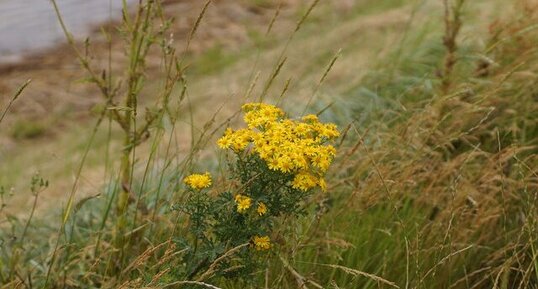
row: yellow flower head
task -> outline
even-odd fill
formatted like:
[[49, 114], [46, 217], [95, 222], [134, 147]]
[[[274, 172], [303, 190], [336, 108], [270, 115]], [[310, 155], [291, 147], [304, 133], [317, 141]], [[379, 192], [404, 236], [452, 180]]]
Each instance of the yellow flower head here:
[[242, 213], [244, 213], [251, 207], [252, 203], [252, 199], [249, 197], [238, 194], [238, 195], [235, 196], [235, 201], [237, 205], [237, 212]]
[[189, 176], [188, 176], [184, 179], [184, 183], [196, 190], [201, 190], [201, 189], [209, 187], [212, 183], [210, 174], [207, 172], [204, 174], [193, 174]]
[[217, 142], [218, 146], [222, 149], [227, 149], [231, 147], [232, 145], [233, 130], [231, 128], [227, 128], [224, 134]]
[[270, 239], [268, 236], [259, 237], [261, 236], [256, 236], [253, 238], [253, 242], [256, 250], [260, 251], [261, 250], [267, 250], [271, 248], [271, 244]]
[[318, 117], [316, 115], [310, 114], [311, 115], [307, 115], [303, 117], [302, 116], [302, 120], [309, 123], [318, 123], [319, 121], [318, 122]]
[[306, 191], [318, 185], [318, 179], [314, 176], [307, 172], [299, 172], [295, 177], [292, 183], [293, 188], [299, 189], [305, 191]]
[[262, 202], [261, 201], [258, 205], [257, 210], [257, 212], [259, 216], [263, 216], [265, 213], [266, 215], [267, 209], [266, 205]]

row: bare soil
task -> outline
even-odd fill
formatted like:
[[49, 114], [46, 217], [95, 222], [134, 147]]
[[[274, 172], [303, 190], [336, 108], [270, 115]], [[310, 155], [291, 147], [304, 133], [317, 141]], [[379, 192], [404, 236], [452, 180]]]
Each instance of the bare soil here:
[[[70, 47], [65, 43], [37, 53], [27, 54], [22, 61], [16, 63], [0, 64], [0, 103], [5, 103], [17, 88], [29, 78], [33, 81], [11, 109], [3, 128], [21, 118], [37, 121], [47, 120], [53, 124], [65, 120], [84, 120], [93, 106], [100, 101], [98, 93], [93, 86], [83, 82], [85, 75]], [[249, 1], [220, 0], [212, 2], [188, 51], [189, 55], [198, 55], [217, 45], [223, 49], [234, 50], [250, 42], [249, 34], [250, 30], [265, 28], [274, 13], [275, 6], [271, 5], [254, 5]], [[106, 23], [95, 28], [90, 38], [89, 52], [93, 59], [93, 65], [97, 70], [104, 69], [108, 66], [107, 58], [111, 52], [113, 74], [121, 72], [126, 59], [122, 39], [114, 31], [117, 23]], [[165, 0], [165, 13], [175, 19], [171, 32], [174, 36], [174, 45], [179, 52], [184, 50], [185, 40], [206, 1], [190, 0]], [[157, 54], [149, 56], [147, 64], [150, 70], [159, 68], [160, 60]], [[284, 15], [292, 13], [292, 7], [300, 4], [285, 0], [282, 11]], [[111, 43], [107, 43], [101, 31], [101, 26], [113, 35]], [[0, 134], [5, 136], [5, 132]]]

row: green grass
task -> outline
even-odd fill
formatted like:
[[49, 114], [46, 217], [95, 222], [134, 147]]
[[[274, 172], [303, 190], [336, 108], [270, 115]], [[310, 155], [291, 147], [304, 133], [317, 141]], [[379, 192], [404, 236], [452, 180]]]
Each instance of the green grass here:
[[214, 73], [221, 71], [226, 67], [232, 64], [242, 57], [243, 54], [234, 54], [227, 51], [220, 45], [216, 45], [209, 49], [199, 56], [197, 56], [192, 64], [193, 67], [192, 72], [195, 76], [206, 75]]

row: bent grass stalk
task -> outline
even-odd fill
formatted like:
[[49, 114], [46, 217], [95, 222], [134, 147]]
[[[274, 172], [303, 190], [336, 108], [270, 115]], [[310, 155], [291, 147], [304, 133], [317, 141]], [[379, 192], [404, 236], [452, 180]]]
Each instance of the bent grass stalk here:
[[60, 245], [61, 236], [65, 233], [65, 227], [71, 213], [75, 195], [79, 180], [89, 152], [94, 140], [100, 125], [105, 116], [104, 110], [97, 121], [88, 140], [88, 142], [85, 148], [75, 175], [75, 179], [71, 188], [68, 199], [67, 204], [63, 210], [62, 221], [58, 229], [56, 236], [52, 253], [46, 275], [44, 285], [43, 287], [46, 288], [50, 279], [52, 271], [54, 267]]
[[30, 79], [20, 86], [9, 101], [4, 110], [0, 116], [0, 123], [1, 123], [9, 110], [14, 103], [23, 92], [30, 83], [31, 83], [31, 79]]
[[297, 23], [293, 31], [288, 38], [285, 43], [275, 64], [271, 74], [267, 80], [263, 90], [259, 97], [259, 102], [263, 102], [266, 96], [271, 85], [280, 72], [286, 60], [285, 55], [292, 41], [296, 35], [310, 15], [316, 6], [319, 4], [320, 0], [313, 0], [311, 4], [310, 4], [308, 8]]

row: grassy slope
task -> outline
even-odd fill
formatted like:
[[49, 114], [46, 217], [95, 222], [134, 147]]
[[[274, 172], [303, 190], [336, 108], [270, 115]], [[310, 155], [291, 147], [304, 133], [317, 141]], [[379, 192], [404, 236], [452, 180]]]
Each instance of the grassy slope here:
[[[491, 147], [491, 140], [476, 141], [473, 130], [497, 131], [496, 125], [502, 125], [504, 116], [481, 128], [489, 119], [488, 106], [480, 99], [498, 92], [479, 79], [467, 80], [488, 41], [487, 28], [499, 11], [508, 12], [512, 7], [504, 3], [487, 1], [468, 5], [461, 40], [462, 58], [455, 81], [461, 90], [474, 86], [479, 95], [467, 104], [447, 104], [436, 97], [437, 75], [444, 53], [440, 39], [443, 32], [441, 7], [433, 2], [400, 8], [391, 6], [384, 12], [362, 10], [333, 26], [328, 24], [310, 28], [289, 49], [288, 56], [293, 63], [280, 76], [280, 85], [275, 85], [275, 94], [289, 76], [297, 83], [289, 92], [288, 105], [304, 104], [334, 50], [334, 43], [339, 43], [344, 55], [333, 69], [328, 80], [319, 93], [319, 108], [336, 99], [336, 103], [324, 117], [344, 125], [352, 118], [357, 119], [361, 133], [368, 134], [368, 147], [358, 149], [358, 161], [343, 166], [347, 173], [336, 172], [333, 190], [336, 194], [320, 203], [331, 208], [318, 225], [316, 219], [308, 219], [296, 229], [287, 228], [288, 233], [296, 233], [296, 239], [286, 246], [289, 259], [294, 261], [293, 265], [308, 278], [343, 288], [390, 287], [360, 273], [327, 267], [322, 264], [338, 264], [387, 278], [403, 288], [445, 288], [449, 285], [462, 288], [498, 286], [502, 288], [534, 288], [536, 280], [531, 277], [536, 255], [527, 245], [537, 242], [535, 231], [517, 221], [508, 221], [519, 211], [529, 218], [535, 217], [533, 193], [513, 188], [524, 200], [495, 196], [484, 198], [484, 194], [507, 193], [501, 185], [501, 192], [491, 189], [485, 178], [503, 178], [496, 169], [481, 176], [480, 171], [492, 166], [497, 158], [510, 158], [514, 152], [497, 146], [498, 155], [472, 147], [473, 143]], [[268, 280], [276, 288], [296, 288], [297, 283], [276, 259]], [[217, 76], [213, 86], [216, 90], [233, 82], [246, 65], [239, 63]], [[452, 148], [453, 139], [470, 134], [470, 147], [463, 149]], [[506, 270], [514, 262], [527, 272], [523, 278]], [[517, 146], [537, 144], [534, 135], [520, 141], [508, 141]], [[433, 145], [445, 149], [443, 154], [414, 147]], [[439, 120], [438, 109], [453, 109]], [[416, 14], [406, 30], [407, 18], [414, 9]], [[523, 163], [516, 174], [530, 174]], [[512, 68], [497, 70], [497, 79]], [[517, 186], [536, 186], [529, 179]], [[476, 199], [481, 209], [471, 209]], [[274, 59], [276, 55], [268, 51], [268, 59]], [[405, 123], [383, 123], [380, 119]], [[429, 124], [434, 126], [432, 130], [424, 130]], [[518, 242], [510, 243], [510, 238], [517, 238]], [[512, 254], [517, 257], [505, 259]]]
[[[283, 226], [282, 230], [291, 237], [281, 246], [284, 256], [299, 273], [329, 288], [391, 288], [385, 282], [362, 272], [377, 275], [397, 284], [401, 288], [447, 288], [450, 284], [457, 288], [491, 288], [494, 283], [500, 288], [536, 288], [536, 277], [531, 277], [536, 263], [536, 233], [528, 216], [536, 216], [532, 192], [536, 188], [525, 162], [515, 162], [513, 172], [507, 175], [500, 173], [501, 160], [514, 158], [520, 147], [536, 145], [536, 134], [532, 135], [532, 110], [513, 123], [509, 113], [491, 121], [487, 108], [499, 101], [496, 96], [500, 89], [489, 87], [514, 68], [507, 64], [488, 79], [467, 79], [486, 42], [485, 30], [500, 7], [508, 9], [510, 5], [499, 1], [482, 1], [468, 5], [462, 37], [464, 57], [458, 68], [457, 88], [454, 95], [437, 96], [435, 71], [442, 61], [442, 8], [434, 1], [386, 1], [384, 5], [376, 5], [363, 1], [351, 12], [342, 17], [328, 5], [319, 7], [308, 26], [297, 35], [284, 54], [289, 58], [269, 93], [278, 96], [288, 78], [292, 81], [284, 103], [285, 109], [301, 113], [307, 100], [316, 92], [313, 111], [335, 102], [322, 117], [345, 126], [352, 120], [356, 120], [331, 177], [331, 194], [318, 196], [311, 208], [318, 207], [316, 216], [307, 216], [292, 228]], [[194, 65], [208, 65], [221, 58], [225, 58], [216, 70], [201, 68], [189, 76], [189, 93], [196, 130], [204, 125], [223, 102], [227, 104], [218, 119], [225, 118], [243, 102], [242, 95], [251, 81], [252, 71], [261, 73], [253, 94], [257, 96], [284, 46], [283, 37], [262, 41], [259, 50], [249, 46], [239, 51], [211, 51], [194, 61]], [[297, 281], [276, 257], [270, 260], [269, 283], [273, 288], [298, 288]], [[7, 162], [14, 164], [10, 174], [18, 177], [39, 154], [29, 145]], [[50, 169], [40, 167], [51, 174], [50, 179], [64, 179], [73, 169], [60, 158]], [[526, 120], [530, 119], [528, 135], [510, 137], [504, 127]], [[342, 54], [321, 89], [315, 88], [327, 65], [340, 48]], [[72, 132], [50, 144], [51, 150], [71, 143], [80, 133]], [[90, 167], [98, 168], [105, 145], [98, 145], [90, 158]], [[525, 87], [516, 79], [508, 84], [521, 93], [519, 99], [529, 101]], [[82, 140], [71, 149], [57, 152], [67, 156], [80, 151], [86, 141]], [[504, 132], [497, 148], [487, 131]], [[191, 129], [187, 116], [176, 129], [182, 133]], [[231, 284], [221, 280], [223, 288], [244, 288], [244, 284]], [[470, 88], [477, 92], [466, 99], [460, 92]], [[106, 130], [102, 131], [97, 144], [106, 144]], [[141, 147], [141, 164], [150, 148]], [[330, 267], [325, 264], [336, 264], [361, 271]], [[218, 165], [213, 162], [201, 162], [200, 168]], [[178, 144], [187, 142], [191, 137], [179, 136]], [[184, 153], [188, 148], [181, 146], [172, 155]], [[517, 284], [522, 276], [526, 276], [527, 283]], [[364, 136], [363, 141], [355, 148], [354, 143]], [[500, 93], [510, 93], [510, 87]], [[530, 156], [522, 152], [521, 159]], [[528, 72], [536, 67], [529, 64]], [[95, 189], [100, 186], [89, 182]], [[91, 214], [80, 218], [90, 219]]]

